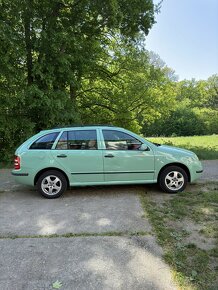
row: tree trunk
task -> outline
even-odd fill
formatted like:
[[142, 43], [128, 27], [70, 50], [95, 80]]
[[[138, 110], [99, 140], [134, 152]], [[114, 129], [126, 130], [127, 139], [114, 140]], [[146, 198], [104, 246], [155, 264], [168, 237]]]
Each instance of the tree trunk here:
[[70, 86], [70, 96], [72, 101], [75, 102], [76, 102], [77, 93], [77, 89], [75, 85], [71, 83]]

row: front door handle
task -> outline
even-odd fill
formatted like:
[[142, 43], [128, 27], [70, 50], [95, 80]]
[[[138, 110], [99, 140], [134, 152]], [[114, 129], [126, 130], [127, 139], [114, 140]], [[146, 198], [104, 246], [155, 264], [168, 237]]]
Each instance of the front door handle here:
[[66, 158], [68, 156], [64, 154], [61, 154], [56, 156], [59, 158]]
[[108, 154], [103, 157], [109, 158], [113, 158], [115, 156], [112, 154]]

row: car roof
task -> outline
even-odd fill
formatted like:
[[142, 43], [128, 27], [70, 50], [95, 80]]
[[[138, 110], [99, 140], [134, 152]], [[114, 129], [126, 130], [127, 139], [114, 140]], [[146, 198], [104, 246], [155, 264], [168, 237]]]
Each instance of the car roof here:
[[125, 130], [124, 128], [118, 127], [111, 125], [70, 125], [68, 126], [59, 126], [49, 129], [43, 130], [40, 132], [48, 132], [59, 131], [73, 129], [94, 129], [101, 128], [110, 129], [114, 128], [118, 129]]

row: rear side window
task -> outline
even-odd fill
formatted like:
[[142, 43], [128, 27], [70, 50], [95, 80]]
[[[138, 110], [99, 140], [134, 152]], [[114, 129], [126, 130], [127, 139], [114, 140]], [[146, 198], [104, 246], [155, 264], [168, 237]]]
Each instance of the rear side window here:
[[53, 145], [53, 144], [57, 137], [59, 133], [60, 132], [54, 132], [56, 133], [51, 133], [43, 136], [41, 137], [33, 143], [30, 147], [30, 149], [41, 149], [39, 150], [46, 149], [51, 149]]
[[60, 149], [77, 150], [96, 150], [98, 149], [97, 144], [97, 137], [96, 130], [77, 130], [73, 131], [63, 132], [57, 144], [56, 149], [62, 150]]

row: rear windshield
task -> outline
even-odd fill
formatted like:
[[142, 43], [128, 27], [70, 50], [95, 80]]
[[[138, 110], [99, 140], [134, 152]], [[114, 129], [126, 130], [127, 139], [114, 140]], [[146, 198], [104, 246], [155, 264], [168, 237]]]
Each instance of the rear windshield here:
[[47, 134], [41, 137], [34, 142], [30, 147], [30, 149], [51, 149], [59, 133], [60, 132], [57, 132], [53, 133]]

